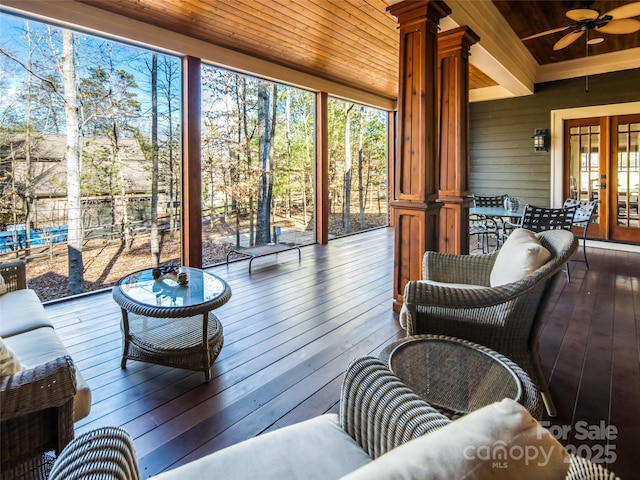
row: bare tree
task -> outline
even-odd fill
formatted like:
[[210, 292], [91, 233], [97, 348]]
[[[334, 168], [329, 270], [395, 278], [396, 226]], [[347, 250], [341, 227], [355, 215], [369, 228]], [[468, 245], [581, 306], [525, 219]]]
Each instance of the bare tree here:
[[363, 230], [366, 228], [365, 205], [365, 190], [363, 177], [364, 159], [364, 107], [360, 105], [358, 120], [358, 133], [359, 131], [358, 140], [358, 194], [360, 218], [360, 229]]
[[62, 59], [62, 79], [63, 83], [66, 123], [66, 149], [65, 154], [67, 166], [67, 177], [68, 255], [69, 274], [68, 279], [68, 291], [71, 295], [81, 293], [83, 289], [83, 261], [82, 250], [83, 242], [80, 180], [81, 178], [81, 161], [79, 135], [79, 124], [74, 56], [74, 40], [72, 31], [62, 29], [63, 42]]
[[180, 196], [179, 187], [179, 180], [180, 176], [179, 163], [175, 160], [176, 152], [180, 150], [178, 146], [179, 142], [174, 123], [174, 114], [177, 109], [173, 104], [179, 105], [179, 101], [176, 98], [175, 86], [180, 82], [180, 68], [179, 63], [170, 60], [165, 56], [161, 56], [161, 64], [162, 80], [158, 86], [162, 94], [163, 101], [166, 107], [165, 117], [163, 123], [166, 127], [165, 135], [166, 139], [166, 145], [163, 149], [164, 154], [163, 159], [164, 183], [167, 188], [169, 220], [170, 239], [174, 240], [178, 222], [178, 211], [177, 200]]
[[[258, 119], [259, 141], [259, 158], [261, 167], [260, 182], [258, 193], [258, 203], [256, 237], [257, 244], [267, 244], [270, 240], [270, 213], [273, 189], [273, 170], [272, 153], [276, 119], [277, 93], [277, 86], [273, 83], [273, 98], [270, 100], [269, 87], [269, 83], [264, 82], [260, 82], [258, 89]], [[273, 104], [269, 109], [272, 100]]]
[[157, 53], [152, 53], [151, 74], [152, 115], [151, 124], [152, 162], [152, 185], [151, 208], [151, 234], [150, 243], [151, 263], [152, 267], [157, 267], [159, 263], [158, 216], [158, 168], [159, 164], [158, 151], [158, 101], [157, 82], [158, 70]]
[[351, 144], [351, 119], [350, 114], [355, 104], [350, 103], [345, 112], [344, 133], [344, 149], [345, 161], [344, 184], [344, 198], [343, 215], [344, 233], [347, 234], [351, 233], [351, 214], [350, 210], [351, 196], [352, 161]]
[[27, 82], [26, 101], [25, 124], [25, 165], [24, 188], [25, 220], [26, 250], [25, 253], [29, 257], [31, 250], [31, 215], [34, 197], [33, 193], [31, 159], [31, 110], [32, 98], [31, 94], [32, 74], [32, 56], [33, 50], [29, 28], [29, 23], [26, 23], [26, 35], [28, 44], [27, 55]]

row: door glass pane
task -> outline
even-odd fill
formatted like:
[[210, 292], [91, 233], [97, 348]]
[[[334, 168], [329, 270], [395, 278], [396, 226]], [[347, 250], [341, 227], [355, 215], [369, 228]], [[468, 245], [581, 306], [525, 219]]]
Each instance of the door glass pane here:
[[599, 149], [600, 139], [599, 126], [585, 126], [570, 129], [570, 196], [581, 201], [589, 201], [598, 199], [600, 179], [600, 154]]
[[626, 227], [639, 228], [638, 209], [638, 193], [640, 181], [639, 149], [640, 129], [640, 124], [629, 124], [619, 125], [618, 130], [617, 189], [617, 225]]

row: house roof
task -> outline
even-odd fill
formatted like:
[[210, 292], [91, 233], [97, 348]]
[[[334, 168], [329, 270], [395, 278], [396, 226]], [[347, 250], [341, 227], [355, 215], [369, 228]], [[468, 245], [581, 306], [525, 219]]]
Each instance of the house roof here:
[[[40, 135], [37, 139], [32, 139], [34, 146], [31, 151], [31, 176], [37, 198], [66, 196], [67, 174], [67, 165], [65, 160], [66, 140], [65, 135]], [[145, 158], [138, 142], [134, 139], [120, 139], [119, 157], [122, 167], [122, 174], [128, 193], [149, 193], [151, 188], [151, 176], [149, 171], [145, 166]], [[84, 142], [83, 151], [83, 173], [87, 175], [93, 175], [104, 180], [107, 175], [106, 170], [111, 168], [113, 164], [109, 159], [104, 170], [100, 170], [101, 158], [112, 150], [110, 140], [105, 137], [83, 137]], [[25, 136], [15, 136], [6, 144], [0, 146], [0, 160], [12, 156], [16, 161], [17, 177], [18, 185], [24, 176], [25, 166]], [[88, 194], [101, 195], [107, 194], [105, 182], [96, 183], [94, 189]], [[82, 182], [86, 187], [91, 184], [92, 178], [88, 177]], [[111, 175], [119, 176], [119, 172], [111, 171]]]

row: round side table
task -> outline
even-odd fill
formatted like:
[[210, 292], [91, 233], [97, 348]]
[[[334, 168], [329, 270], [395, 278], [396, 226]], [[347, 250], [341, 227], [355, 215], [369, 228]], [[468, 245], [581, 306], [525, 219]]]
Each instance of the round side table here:
[[519, 401], [537, 420], [542, 417], [543, 407], [538, 390], [525, 372], [515, 363], [501, 354], [479, 344], [452, 337], [437, 335], [418, 335], [405, 338], [389, 345], [381, 352], [380, 357], [389, 364], [390, 370], [412, 390], [430, 404], [451, 418], [466, 414], [507, 397]]

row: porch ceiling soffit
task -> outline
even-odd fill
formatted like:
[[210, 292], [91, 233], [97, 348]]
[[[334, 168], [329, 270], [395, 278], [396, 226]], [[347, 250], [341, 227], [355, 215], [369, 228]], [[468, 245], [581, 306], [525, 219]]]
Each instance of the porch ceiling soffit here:
[[480, 41], [472, 46], [470, 52], [470, 63], [497, 82], [498, 86], [470, 90], [470, 102], [534, 94], [534, 83], [539, 83], [630, 69], [640, 68], [640, 48], [636, 48], [543, 65], [539, 65], [524, 44], [517, 36], [491, 1], [457, 0], [445, 0], [452, 10], [452, 14], [440, 22], [442, 31], [463, 25], [467, 25], [480, 37]]
[[440, 22], [442, 32], [463, 25], [468, 26], [480, 37], [480, 41], [471, 47], [469, 62], [497, 82], [498, 86], [487, 87], [470, 91], [470, 101], [491, 100], [516, 96], [529, 95], [534, 94], [534, 84], [539, 68], [539, 64], [516, 35], [492, 2], [488, 1], [446, 0], [447, 5], [452, 9], [451, 15]]

